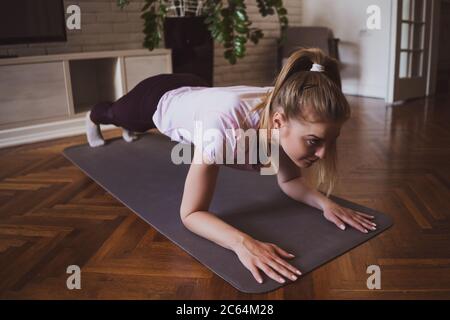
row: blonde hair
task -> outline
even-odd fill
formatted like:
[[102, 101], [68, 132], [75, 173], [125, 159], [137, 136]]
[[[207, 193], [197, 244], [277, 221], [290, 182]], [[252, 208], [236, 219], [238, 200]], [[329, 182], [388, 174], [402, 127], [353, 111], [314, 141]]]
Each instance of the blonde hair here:
[[[255, 106], [251, 111], [262, 111], [259, 129], [265, 129], [270, 133], [271, 125], [270, 121], [273, 112], [276, 108], [281, 107], [287, 119], [300, 119], [310, 122], [320, 122], [343, 123], [349, 118], [351, 113], [349, 105], [341, 89], [341, 81], [338, 61], [326, 55], [318, 48], [301, 48], [291, 54], [275, 80], [274, 89], [264, 96], [262, 102]], [[337, 157], [336, 146], [334, 142], [327, 150], [324, 158], [317, 161], [316, 166], [312, 166], [317, 188], [325, 186], [327, 198], [337, 182]], [[314, 63], [323, 66], [324, 72], [309, 71]], [[267, 143], [267, 137], [261, 136]]]

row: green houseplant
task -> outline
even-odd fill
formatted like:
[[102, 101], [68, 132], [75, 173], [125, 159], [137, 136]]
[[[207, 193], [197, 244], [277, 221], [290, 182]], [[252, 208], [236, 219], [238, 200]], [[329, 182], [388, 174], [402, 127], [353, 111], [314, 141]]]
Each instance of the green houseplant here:
[[[158, 46], [162, 38], [164, 24], [164, 20], [168, 15], [169, 11], [175, 7], [178, 14], [189, 16], [195, 15], [192, 11], [186, 10], [179, 10], [185, 3], [189, 2], [190, 7], [197, 7], [196, 13], [201, 11], [201, 15], [205, 17], [204, 22], [211, 33], [212, 38], [221, 43], [226, 50], [224, 52], [224, 58], [228, 60], [230, 64], [236, 64], [238, 58], [244, 58], [246, 50], [245, 44], [250, 39], [255, 45], [264, 35], [261, 29], [255, 28], [250, 28], [252, 23], [249, 19], [246, 10], [245, 0], [145, 0], [145, 4], [141, 10], [143, 12], [141, 16], [144, 20], [144, 28], [143, 30], [145, 37], [143, 44], [144, 47], [152, 50]], [[283, 6], [282, 0], [256, 0], [259, 11], [263, 17], [277, 13], [280, 26], [281, 37], [277, 41], [278, 47], [282, 44], [286, 38], [286, 31], [288, 26], [287, 11]], [[122, 8], [129, 4], [131, 0], [117, 0], [117, 5]]]

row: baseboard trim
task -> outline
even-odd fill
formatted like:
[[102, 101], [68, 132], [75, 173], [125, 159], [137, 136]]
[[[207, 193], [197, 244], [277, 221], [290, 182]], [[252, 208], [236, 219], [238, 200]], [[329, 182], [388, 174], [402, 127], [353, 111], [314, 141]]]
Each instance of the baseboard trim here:
[[[81, 118], [59, 121], [10, 129], [0, 130], [0, 148], [2, 148], [20, 145], [49, 140], [83, 134], [85, 134], [85, 117], [81, 117]], [[115, 125], [101, 125], [101, 131], [118, 128]]]
[[342, 90], [344, 94], [349, 95], [355, 95], [364, 97], [373, 98], [386, 99], [386, 96], [383, 88], [377, 86], [363, 85], [358, 85], [358, 84], [348, 81], [342, 83]]

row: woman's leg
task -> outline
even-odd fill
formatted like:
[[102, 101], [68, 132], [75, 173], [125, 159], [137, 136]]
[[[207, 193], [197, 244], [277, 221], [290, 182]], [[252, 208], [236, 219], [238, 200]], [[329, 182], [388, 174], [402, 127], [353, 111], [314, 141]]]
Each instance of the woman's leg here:
[[135, 137], [134, 132], [143, 132], [156, 127], [152, 119], [153, 115], [156, 110], [160, 98], [168, 91], [184, 86], [209, 86], [204, 80], [194, 74], [184, 73], [178, 74], [161, 74], [147, 78], [139, 83], [130, 91], [115, 102], [104, 102], [96, 104], [92, 109], [87, 118], [87, 129], [88, 141], [92, 142], [92, 146], [101, 145], [100, 140], [103, 140], [99, 127], [100, 124], [112, 124], [125, 129], [123, 136], [125, 140], [132, 141]]
[[86, 134], [88, 142], [91, 147], [96, 147], [104, 145], [105, 142], [101, 133], [100, 126], [92, 121], [90, 117], [91, 111], [88, 111], [86, 115], [85, 123], [86, 129]]
[[110, 124], [127, 129], [129, 131], [140, 132], [144, 132], [155, 127], [151, 118], [142, 115], [142, 110], [152, 91], [152, 85], [155, 81], [153, 76], [142, 81], [126, 94], [114, 102], [102, 102], [95, 105], [91, 108], [90, 118], [92, 122], [98, 125], [103, 124]]
[[100, 125], [112, 124], [118, 127], [122, 127], [123, 131], [122, 135], [125, 141], [130, 142], [137, 138], [134, 132], [144, 132], [155, 127], [151, 119], [146, 119], [141, 117], [142, 104], [145, 103], [145, 95], [149, 94], [151, 84], [155, 82], [154, 76], [142, 81], [130, 91], [115, 102], [101, 102], [96, 104], [86, 116], [86, 131], [87, 139], [91, 147], [95, 147], [104, 145], [104, 140], [101, 133]]

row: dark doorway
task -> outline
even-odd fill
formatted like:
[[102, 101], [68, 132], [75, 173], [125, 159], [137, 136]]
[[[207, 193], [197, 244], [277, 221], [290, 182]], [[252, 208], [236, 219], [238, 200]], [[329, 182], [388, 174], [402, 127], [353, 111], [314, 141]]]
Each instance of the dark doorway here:
[[441, 2], [439, 18], [439, 35], [438, 54], [437, 75], [436, 90], [436, 94], [450, 93], [450, 0], [442, 0]]

